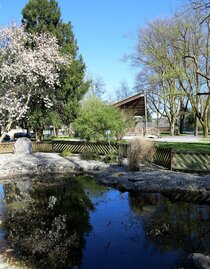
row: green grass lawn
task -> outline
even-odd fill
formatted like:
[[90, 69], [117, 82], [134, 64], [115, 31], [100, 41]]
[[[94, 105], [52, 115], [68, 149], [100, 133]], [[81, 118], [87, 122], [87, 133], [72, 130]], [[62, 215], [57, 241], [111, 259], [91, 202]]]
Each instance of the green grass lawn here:
[[195, 143], [177, 142], [156, 142], [156, 145], [160, 147], [168, 148], [172, 148], [176, 150], [183, 150], [197, 152], [209, 152], [210, 154], [210, 140], [206, 141], [204, 141]]

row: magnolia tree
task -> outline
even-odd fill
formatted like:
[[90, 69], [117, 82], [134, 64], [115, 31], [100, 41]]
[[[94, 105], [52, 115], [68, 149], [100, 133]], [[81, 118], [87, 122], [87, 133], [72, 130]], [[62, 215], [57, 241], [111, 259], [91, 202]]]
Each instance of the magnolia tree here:
[[9, 131], [12, 125], [15, 121], [24, 118], [29, 107], [29, 102], [35, 95], [45, 102], [46, 107], [50, 107], [53, 105], [46, 92], [49, 92], [49, 87], [52, 91], [58, 88], [59, 82], [60, 67], [63, 65], [67, 65], [70, 63], [71, 59], [65, 56], [65, 59], [60, 53], [56, 38], [49, 36], [46, 34], [31, 34], [24, 31], [23, 27], [12, 26], [0, 29], [0, 123], [4, 128], [4, 132], [0, 138], [1, 142], [5, 135]]

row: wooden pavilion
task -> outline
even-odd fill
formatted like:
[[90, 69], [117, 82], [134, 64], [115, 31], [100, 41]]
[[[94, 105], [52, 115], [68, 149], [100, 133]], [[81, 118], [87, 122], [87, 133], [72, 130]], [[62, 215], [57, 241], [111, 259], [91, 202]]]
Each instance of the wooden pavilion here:
[[[145, 116], [145, 99], [144, 94], [140, 93], [137, 94], [121, 100], [112, 104], [112, 106], [119, 108], [123, 113], [124, 113], [125, 117], [141, 117]], [[145, 130], [145, 123], [143, 123], [139, 120], [137, 120], [135, 126], [126, 130], [126, 136], [144, 136]]]
[[137, 94], [136, 94], [127, 98], [121, 100], [112, 104], [112, 106], [118, 107], [118, 108], [124, 112], [132, 113], [133, 116], [145, 116], [145, 101], [144, 94], [140, 93], [139, 93]]

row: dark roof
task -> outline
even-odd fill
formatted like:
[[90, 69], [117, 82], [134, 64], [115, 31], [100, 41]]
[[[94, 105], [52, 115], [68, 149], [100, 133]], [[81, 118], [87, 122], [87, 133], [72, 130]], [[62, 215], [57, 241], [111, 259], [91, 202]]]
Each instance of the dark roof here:
[[119, 108], [125, 110], [133, 111], [135, 116], [144, 116], [145, 112], [145, 105], [144, 98], [144, 94], [140, 93], [134, 95], [121, 100], [112, 104], [112, 106], [118, 107]]
[[139, 93], [137, 94], [136, 94], [132, 96], [126, 98], [112, 104], [112, 106], [120, 107], [121, 106], [127, 104], [140, 98], [144, 98], [144, 94], [140, 93]]

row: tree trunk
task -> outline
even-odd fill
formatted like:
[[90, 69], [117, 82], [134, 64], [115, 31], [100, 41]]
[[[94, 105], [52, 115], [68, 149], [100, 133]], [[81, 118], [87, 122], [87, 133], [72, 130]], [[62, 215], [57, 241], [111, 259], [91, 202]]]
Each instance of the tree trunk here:
[[196, 115], [195, 114], [194, 128], [194, 136], [198, 136], [198, 119]]
[[181, 115], [180, 118], [179, 131], [180, 134], [183, 134], [184, 123], [185, 115]]
[[173, 136], [174, 136], [175, 130], [175, 121], [171, 121], [170, 124], [170, 135]]
[[27, 132], [28, 136], [30, 133], [30, 129], [31, 128], [27, 127]]
[[207, 118], [204, 118], [204, 121], [201, 122], [203, 131], [203, 138], [208, 138], [208, 123]]
[[35, 138], [36, 142], [41, 142], [42, 138], [42, 130], [40, 129], [36, 129], [35, 132]]
[[4, 129], [4, 130], [1, 136], [0, 137], [0, 142], [2, 142], [7, 133], [11, 128], [12, 122], [9, 122]]
[[69, 138], [71, 135], [71, 129], [69, 128], [68, 127], [67, 131]]
[[58, 137], [59, 128], [55, 128], [55, 136]]

